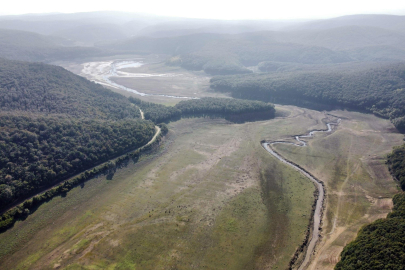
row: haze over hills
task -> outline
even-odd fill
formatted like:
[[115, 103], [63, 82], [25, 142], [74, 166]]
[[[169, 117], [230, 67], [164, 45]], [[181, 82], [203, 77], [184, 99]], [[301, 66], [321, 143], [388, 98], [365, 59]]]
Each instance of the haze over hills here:
[[73, 41], [77, 44], [82, 44], [86, 45], [91, 46], [98, 42], [108, 42], [125, 39], [127, 36], [124, 31], [123, 27], [113, 24], [109, 24], [91, 24], [81, 25], [74, 27], [58, 31], [53, 32], [51, 36], [56, 36], [64, 38], [68, 40]]
[[[115, 12], [88, 12], [90, 13], [37, 15], [0, 16], [0, 29], [22, 30], [50, 36], [46, 38], [27, 34], [25, 47], [36, 46], [34, 41], [32, 46], [29, 41], [41, 38], [51, 40], [50, 44], [56, 43], [50, 37], [55, 36], [64, 38], [66, 42], [59, 41], [60, 45], [69, 46], [71, 51], [77, 51], [79, 57], [97, 52], [98, 54], [125, 53], [163, 53], [180, 57], [183, 62], [182, 66], [194, 69], [200, 69], [210, 61], [218, 62], [216, 58], [225, 59], [225, 65], [234, 67], [235, 72], [244, 72], [245, 68], [263, 61], [274, 61], [304, 63], [336, 63], [352, 61], [393, 61], [405, 59], [404, 44], [405, 37], [404, 26], [405, 16], [383, 15], [356, 15], [308, 22], [290, 21], [228, 21], [164, 17]], [[24, 60], [45, 61], [63, 59], [63, 55], [50, 57], [18, 58], [9, 53], [9, 58]], [[78, 52], [85, 50], [76, 45], [98, 47], [94, 52]], [[13, 43], [3, 45], [12, 49]], [[256, 52], [249, 51], [254, 44]], [[7, 43], [7, 37], [3, 37], [3, 42]], [[63, 51], [68, 49], [57, 48]]]
[[374, 14], [366, 14], [362, 15], [349, 15], [335, 18], [305, 22], [301, 24], [288, 27], [288, 29], [302, 30], [306, 29], [315, 30], [322, 30], [329, 29], [346, 26], [365, 26], [382, 28], [390, 30], [398, 30], [403, 31], [405, 28], [405, 16], [394, 15]]
[[[402, 243], [397, 243], [396, 238], [404, 239], [402, 230], [385, 239], [373, 229], [390, 230], [404, 227], [403, 195], [394, 200], [394, 211], [386, 221], [379, 221], [362, 229], [357, 240], [343, 249], [362, 226], [391, 212], [391, 198], [399, 189], [388, 168], [405, 190], [405, 146], [395, 148], [385, 165], [387, 155], [393, 147], [402, 144], [405, 131], [405, 16], [383, 15], [353, 15], [313, 21], [219, 20], [168, 17], [135, 13], [107, 12], [32, 14], [0, 17], [0, 213], [0, 269], [91, 269], [99, 267], [111, 269], [261, 269], [270, 266], [279, 269], [319, 268], [332, 270], [340, 259], [337, 254], [344, 250], [337, 269], [381, 269], [387, 261], [390, 268], [404, 265], [396, 258], [405, 254]], [[355, 252], [358, 245], [379, 239], [378, 251], [363, 247], [366, 252], [360, 256]], [[386, 253], [384, 247], [387, 239], [393, 249]], [[370, 262], [361, 262], [370, 255]]]
[[100, 54], [100, 50], [93, 47], [83, 47], [73, 46], [72, 41], [70, 41], [60, 37], [42, 35], [35, 33], [25, 31], [0, 29], [0, 57], [16, 60], [48, 62], [57, 60], [70, 59]]

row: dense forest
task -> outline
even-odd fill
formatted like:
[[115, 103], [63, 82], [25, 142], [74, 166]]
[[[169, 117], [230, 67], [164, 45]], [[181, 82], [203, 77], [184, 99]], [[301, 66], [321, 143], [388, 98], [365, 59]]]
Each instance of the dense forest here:
[[391, 64], [380, 67], [357, 71], [318, 71], [287, 73], [271, 73], [247, 75], [215, 77], [211, 79], [211, 87], [217, 91], [230, 92], [233, 97], [238, 98], [256, 99], [280, 103], [312, 107], [323, 109], [329, 109], [339, 107], [367, 111], [391, 120], [399, 130], [405, 131], [405, 64]]
[[243, 100], [239, 99], [217, 98], [206, 97], [206, 98], [188, 100], [179, 102], [175, 107], [181, 111], [183, 117], [193, 117], [197, 116], [208, 117], [222, 117], [232, 122], [241, 122], [261, 120], [272, 119], [275, 115], [275, 110], [272, 104], [259, 101]]
[[387, 163], [392, 174], [399, 183], [401, 187], [402, 190], [405, 190], [405, 145], [401, 145], [403, 146], [395, 147], [394, 149], [390, 155], [388, 155]]
[[33, 194], [39, 190], [111, 158], [142, 146], [152, 138], [155, 132], [154, 125], [150, 121], [134, 120], [106, 121], [88, 120], [76, 120], [60, 117], [56, 118], [46, 117], [33, 118], [22, 116], [12, 116], [2, 115], [0, 119], [0, 202], [2, 208], [8, 205], [16, 199], [21, 199]]
[[4, 210], [13, 203], [28, 197], [71, 176], [117, 156], [140, 147], [147, 143], [155, 133], [154, 123], [139, 119], [140, 115], [139, 109], [126, 98], [122, 96], [59, 67], [38, 63], [30, 63], [0, 59], [0, 204], [0, 210]]
[[199, 99], [184, 100], [172, 107], [142, 101], [136, 98], [130, 97], [129, 100], [140, 107], [144, 112], [145, 119], [151, 120], [156, 123], [174, 121], [182, 117], [213, 117], [224, 118], [233, 122], [243, 122], [270, 119], [274, 117], [275, 113], [274, 105], [259, 101], [244, 100], [224, 98], [215, 98], [207, 97]]
[[[31, 198], [4, 212], [0, 217], [0, 232], [2, 232], [13, 226], [17, 220], [23, 220], [32, 213], [43, 203], [48, 201], [57, 196], [64, 196], [69, 191], [80, 184], [81, 185], [88, 180], [102, 174], [107, 175], [107, 179], [112, 179], [116, 169], [127, 165], [129, 160], [136, 162], [144, 152], [148, 152], [158, 147], [163, 137], [167, 134], [168, 130], [167, 126], [164, 124], [159, 124], [161, 132], [154, 141], [143, 146], [133, 151], [131, 151], [114, 159], [111, 159], [107, 161], [80, 173], [61, 183], [50, 188], [43, 192], [31, 197]], [[138, 122], [143, 122], [145, 121], [138, 120]]]
[[181, 115], [181, 111], [174, 107], [168, 106], [163, 105], [150, 102], [146, 102], [134, 97], [129, 97], [129, 101], [141, 108], [144, 114], [145, 119], [153, 121], [154, 123], [158, 123], [167, 122], [179, 119]]
[[104, 119], [140, 118], [139, 110], [132, 105], [124, 96], [113, 92], [103, 87], [74, 74], [60, 67], [38, 63], [32, 63], [0, 59], [0, 103], [1, 111], [24, 111], [49, 114], [66, 114], [77, 117], [88, 117]]

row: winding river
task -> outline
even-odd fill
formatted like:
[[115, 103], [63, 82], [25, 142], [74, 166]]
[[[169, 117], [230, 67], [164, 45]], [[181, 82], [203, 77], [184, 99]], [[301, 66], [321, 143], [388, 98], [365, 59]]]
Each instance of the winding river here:
[[328, 133], [332, 131], [332, 125], [338, 125], [342, 119], [339, 119], [335, 122], [326, 123], [328, 129], [322, 130], [314, 130], [305, 135], [296, 135], [295, 139], [297, 143], [285, 141], [268, 141], [262, 142], [263, 148], [283, 163], [284, 163], [292, 167], [301, 173], [313, 182], [316, 187], [318, 191], [318, 196], [316, 200], [316, 204], [313, 218], [312, 231], [305, 255], [304, 260], [300, 265], [299, 270], [305, 269], [311, 258], [311, 256], [314, 252], [317, 243], [319, 239], [320, 231], [320, 225], [322, 218], [322, 211], [325, 193], [323, 182], [316, 178], [314, 176], [304, 169], [283, 157], [272, 148], [272, 145], [279, 144], [291, 144], [299, 147], [303, 147], [308, 146], [306, 142], [301, 139], [305, 138], [309, 138], [314, 137], [315, 133], [322, 132], [326, 132]]

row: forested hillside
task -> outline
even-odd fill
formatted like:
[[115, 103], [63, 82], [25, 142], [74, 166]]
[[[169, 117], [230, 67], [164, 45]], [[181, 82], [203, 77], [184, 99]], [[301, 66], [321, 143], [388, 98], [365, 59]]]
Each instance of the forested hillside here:
[[405, 64], [393, 64], [380, 67], [357, 71], [320, 71], [259, 74], [238, 76], [214, 77], [211, 81], [211, 88], [223, 92], [230, 92], [233, 97], [240, 98], [255, 99], [281, 103], [315, 107], [325, 109], [340, 107], [367, 111], [383, 117], [390, 118], [399, 130], [405, 131]]
[[181, 111], [176, 108], [177, 107], [165, 106], [163, 105], [150, 102], [146, 102], [134, 97], [129, 97], [129, 101], [141, 108], [144, 114], [145, 119], [153, 121], [155, 123], [159, 123], [171, 121], [179, 119], [181, 116]]
[[133, 106], [126, 98], [103, 87], [65, 70], [60, 67], [37, 63], [30, 63], [0, 59], [0, 101], [1, 111], [26, 111], [39, 113], [56, 114], [66, 114], [77, 117], [88, 117], [104, 119], [112, 119], [135, 118], [139, 117], [139, 110]]
[[63, 117], [33, 117], [3, 115], [0, 118], [0, 204], [2, 209], [14, 201], [34, 194], [40, 190], [68, 177], [94, 166], [111, 158], [142, 146], [152, 138], [155, 132], [154, 126], [150, 121], [134, 120], [104, 121], [94, 120], [75, 120]]
[[0, 29], [0, 57], [14, 60], [47, 62], [57, 60], [67, 60], [98, 55], [101, 53], [101, 50], [93, 47], [85, 47], [73, 46], [72, 42], [59, 37], [52, 37], [24, 31]]
[[6, 208], [14, 202], [21, 200], [86, 169], [112, 158], [145, 145], [155, 135], [155, 128], [152, 122], [139, 119], [140, 115], [138, 108], [122, 96], [59, 67], [44, 64], [23, 62], [0, 59], [0, 206], [0, 210]]
[[218, 75], [251, 73], [246, 67], [256, 65], [264, 61], [273, 61], [316, 64], [327, 63], [337, 63], [353, 61], [346, 53], [334, 51], [329, 49], [313, 45], [309, 46], [296, 43], [281, 42], [276, 40], [273, 32], [259, 32], [249, 34], [231, 35], [209, 34], [204, 33], [175, 37], [159, 38], [139, 37], [105, 46], [104, 49], [115, 50], [124, 53], [162, 53], [176, 56], [177, 61], [175, 63], [185, 68], [193, 70], [204, 70], [206, 73]]
[[[170, 55], [174, 58], [168, 61], [169, 64], [176, 64], [190, 70], [203, 70], [207, 73], [215, 75], [242, 74], [251, 72], [247, 67], [254, 66], [266, 61], [280, 62], [291, 64], [333, 64], [363, 61], [381, 62], [405, 60], [405, 33], [396, 27], [380, 27], [374, 23], [369, 25], [337, 23], [335, 27], [331, 26], [317, 29], [308, 29], [276, 31], [260, 31], [235, 34], [220, 34], [212, 32], [190, 33], [190, 29], [176, 30], [180, 33], [176, 36], [158, 37], [136, 37], [103, 46], [102, 49], [115, 50], [122, 53], [161, 53]], [[327, 24], [327, 20], [321, 23]]]
[[275, 110], [273, 104], [257, 101], [222, 98], [212, 98], [208, 97], [199, 99], [184, 100], [172, 107], [142, 101], [136, 98], [130, 97], [129, 100], [133, 103], [138, 105], [144, 112], [145, 119], [147, 119], [157, 123], [177, 120], [182, 117], [213, 117], [224, 118], [233, 122], [241, 122], [261, 120], [272, 119], [275, 115]]
[[396, 147], [388, 157], [387, 163], [393, 176], [394, 176], [399, 183], [403, 191], [404, 189], [405, 191], [405, 145], [401, 145], [403, 146]]

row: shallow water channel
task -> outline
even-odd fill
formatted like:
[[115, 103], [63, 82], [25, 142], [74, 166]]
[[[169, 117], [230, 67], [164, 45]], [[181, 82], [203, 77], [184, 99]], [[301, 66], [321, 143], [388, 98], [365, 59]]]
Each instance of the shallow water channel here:
[[124, 90], [142, 96], [156, 96], [172, 98], [185, 99], [196, 99], [195, 97], [179, 96], [170, 95], [164, 94], [150, 94], [141, 92], [135, 89], [130, 88], [119, 84], [111, 80], [112, 77], [125, 78], [134, 78], [157, 77], [170, 77], [181, 76], [181, 74], [167, 73], [160, 74], [138, 73], [133, 73], [122, 71], [122, 69], [129, 68], [135, 68], [140, 67], [145, 64], [141, 61], [129, 61], [119, 60], [121, 61], [93, 62], [88, 62], [83, 64], [82, 73], [92, 81], [102, 85], [109, 86], [118, 89]]
[[301, 173], [314, 183], [318, 191], [318, 196], [316, 200], [316, 205], [313, 218], [312, 228], [312, 233], [310, 237], [304, 259], [299, 268], [299, 270], [305, 269], [310, 260], [313, 253], [316, 245], [319, 239], [320, 229], [320, 225], [322, 218], [322, 210], [325, 194], [323, 182], [316, 178], [304, 169], [290, 161], [281, 156], [280, 154], [273, 150], [272, 145], [279, 144], [291, 144], [299, 147], [303, 147], [307, 146], [306, 142], [300, 139], [305, 138], [310, 138], [314, 136], [318, 132], [327, 132], [327, 133], [332, 131], [332, 125], [339, 125], [340, 119], [335, 122], [327, 123], [327, 129], [323, 130], [314, 130], [305, 135], [296, 135], [295, 138], [298, 143], [283, 141], [262, 142], [262, 145], [266, 151], [267, 151], [279, 160], [284, 163], [292, 167]]

